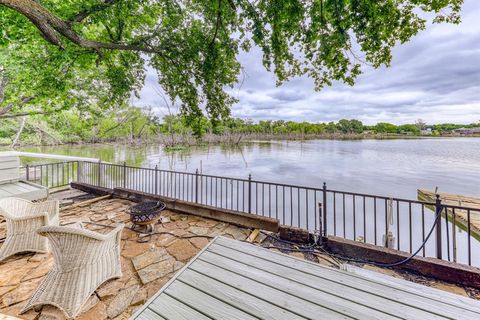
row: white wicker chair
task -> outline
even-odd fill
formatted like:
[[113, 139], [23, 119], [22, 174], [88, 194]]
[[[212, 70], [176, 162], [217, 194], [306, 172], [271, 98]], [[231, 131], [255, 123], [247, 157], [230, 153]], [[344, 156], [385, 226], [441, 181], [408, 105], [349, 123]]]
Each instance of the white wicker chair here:
[[84, 229], [81, 223], [69, 226], [48, 226], [39, 228], [38, 233], [48, 238], [51, 244], [55, 262], [52, 269], [41, 283], [21, 313], [40, 305], [52, 305], [64, 311], [68, 317], [74, 318], [78, 314], [89, 297], [100, 285], [108, 280], [121, 277], [120, 250], [121, 235], [124, 225], [119, 225], [107, 234], [100, 234], [96, 232]]
[[7, 235], [4, 243], [0, 248], [0, 261], [20, 252], [48, 252], [48, 243], [47, 239], [37, 234], [36, 231], [39, 227], [50, 225], [58, 225], [59, 221], [59, 201], [50, 201], [35, 203], [23, 199], [13, 197], [0, 199], [0, 214], [6, 218], [7, 226]]

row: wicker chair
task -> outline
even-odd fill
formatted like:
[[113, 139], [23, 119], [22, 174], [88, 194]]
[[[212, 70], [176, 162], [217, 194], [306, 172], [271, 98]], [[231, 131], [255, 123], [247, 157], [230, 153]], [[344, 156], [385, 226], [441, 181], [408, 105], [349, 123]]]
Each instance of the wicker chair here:
[[120, 250], [121, 235], [124, 225], [119, 225], [106, 235], [84, 229], [81, 223], [69, 226], [48, 226], [39, 228], [38, 233], [48, 238], [51, 244], [55, 262], [52, 269], [41, 283], [21, 313], [25, 312], [32, 308], [42, 305], [52, 305], [62, 310], [71, 318], [76, 317], [89, 297], [100, 285], [108, 280], [121, 277]]
[[59, 221], [59, 201], [50, 201], [38, 203], [34, 203], [23, 199], [13, 197], [0, 199], [0, 214], [6, 218], [7, 226], [7, 233], [5, 241], [3, 245], [0, 249], [0, 261], [20, 252], [48, 252], [48, 243], [47, 239], [37, 234], [36, 231], [39, 227], [50, 225], [58, 225]]

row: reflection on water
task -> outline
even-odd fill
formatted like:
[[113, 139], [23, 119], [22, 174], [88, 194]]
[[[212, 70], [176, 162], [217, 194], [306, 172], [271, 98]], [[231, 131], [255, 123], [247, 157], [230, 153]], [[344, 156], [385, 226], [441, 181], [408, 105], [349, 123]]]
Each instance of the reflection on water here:
[[480, 138], [442, 138], [438, 139], [358, 140], [352, 141], [317, 140], [307, 141], [278, 141], [244, 144], [238, 147], [224, 146], [203, 146], [168, 152], [164, 151], [162, 146], [154, 145], [145, 145], [138, 147], [118, 145], [37, 147], [27, 148], [28, 151], [92, 157], [98, 157], [105, 161], [116, 163], [126, 162], [131, 165], [153, 167], [157, 164], [159, 168], [181, 171], [194, 172], [197, 168], [204, 173], [245, 178], [252, 173], [253, 179], [320, 187], [325, 180], [329, 188], [415, 199], [417, 187], [432, 190], [438, 186], [439, 191], [476, 196], [480, 196]]
[[[29, 151], [100, 158], [104, 161], [118, 163], [125, 162], [130, 165], [190, 172], [199, 171], [210, 175], [246, 178], [251, 174], [254, 180], [260, 180], [321, 188], [324, 180], [330, 189], [411, 199], [415, 199], [417, 187], [432, 190], [438, 187], [439, 191], [476, 196], [480, 196], [480, 138], [442, 138], [438, 139], [358, 140], [350, 141], [315, 140], [311, 141], [280, 141], [247, 143], [240, 146], [203, 146], [168, 152], [158, 145], [145, 145], [138, 147], [119, 145], [39, 147], [25, 149]], [[388, 203], [378, 202], [357, 203], [362, 199], [330, 197], [328, 201], [330, 234], [340, 234], [352, 239], [361, 234], [370, 243], [382, 242]], [[256, 199], [253, 205], [254, 212], [278, 218], [283, 222], [305, 227], [305, 222], [300, 221], [299, 211], [305, 211], [316, 228], [315, 201], [309, 207], [303, 204], [321, 195], [316, 193], [298, 195], [293, 202], [292, 190], [264, 189], [263, 185], [253, 185], [254, 198], [267, 199], [258, 204]], [[402, 250], [413, 251], [422, 243], [422, 220], [426, 220], [423, 228], [427, 233], [435, 217], [427, 207], [425, 215], [419, 207], [401, 209], [406, 215], [399, 221], [397, 215], [399, 208], [393, 208], [392, 213], [396, 217], [391, 227]], [[244, 211], [244, 200], [245, 186], [232, 184], [225, 194], [226, 208], [241, 205]], [[462, 263], [467, 260], [466, 252], [467, 234], [457, 227], [459, 254], [458, 258]], [[472, 239], [473, 265], [480, 265], [480, 244]], [[435, 241], [428, 241], [426, 249], [428, 256], [435, 253]], [[356, 220], [350, 213], [355, 211], [353, 207], [368, 213]], [[209, 192], [214, 191], [215, 197], [210, 196], [210, 201], [217, 200], [217, 179], [213, 188], [211, 179]], [[200, 180], [200, 186], [205, 186], [205, 197], [208, 188], [207, 181]], [[378, 217], [371, 217], [374, 213], [373, 205], [378, 207]], [[451, 226], [448, 222], [442, 226], [444, 236], [447, 226], [451, 231]], [[374, 233], [376, 226], [371, 221], [377, 221], [379, 231]], [[243, 190], [235, 199], [236, 189]], [[445, 238], [443, 239], [444, 252], [447, 251]], [[291, 207], [284, 208], [285, 199]], [[414, 232], [414, 242], [408, 241]]]

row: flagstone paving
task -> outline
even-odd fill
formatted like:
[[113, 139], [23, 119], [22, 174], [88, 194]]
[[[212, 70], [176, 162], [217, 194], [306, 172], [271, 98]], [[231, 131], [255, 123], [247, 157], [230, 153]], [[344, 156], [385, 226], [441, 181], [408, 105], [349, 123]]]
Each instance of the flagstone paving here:
[[[137, 307], [141, 305], [158, 290], [181, 268], [208, 243], [209, 238], [199, 238], [181, 239], [169, 234], [158, 234], [141, 239], [149, 241], [144, 243], [138, 242], [139, 234], [125, 227], [122, 236], [121, 262], [123, 275], [120, 279], [109, 281], [98, 288], [85, 305], [84, 310], [78, 319], [127, 319]], [[19, 316], [19, 313], [38, 285], [52, 267], [53, 261], [51, 254], [40, 254], [28, 253], [15, 256], [0, 263], [0, 313], [27, 319], [65, 319], [65, 315], [59, 310], [48, 305], [37, 311], [32, 310]], [[167, 232], [180, 236], [191, 236], [196, 235], [213, 237], [219, 235], [242, 240], [246, 239], [251, 230], [216, 221], [193, 216], [178, 214], [164, 210], [163, 214], [169, 222], [156, 225], [156, 233]], [[107, 199], [85, 207], [67, 208], [61, 211], [61, 224], [79, 221], [110, 225], [124, 222], [128, 228], [130, 224], [127, 209], [133, 204], [129, 200]], [[101, 232], [109, 229], [95, 225], [86, 225], [87, 228]], [[5, 223], [0, 222], [0, 238], [5, 236]]]
[[[175, 236], [191, 236], [196, 235], [212, 237], [220, 235], [239, 240], [245, 240], [252, 230], [217, 221], [190, 215], [184, 215], [164, 210], [165, 223], [157, 224], [155, 230], [157, 234], [139, 240], [139, 234], [125, 227], [122, 236], [121, 264], [123, 274], [121, 278], [109, 281], [98, 288], [85, 305], [79, 319], [101, 320], [106, 319], [126, 319], [161, 288], [170, 278], [204, 247], [208, 244], [209, 238], [203, 237], [184, 239]], [[38, 310], [32, 310], [19, 316], [19, 313], [41, 281], [49, 271], [53, 263], [52, 254], [38, 254], [30, 253], [15, 256], [0, 263], [0, 314], [27, 319], [65, 319], [65, 315], [59, 310], [51, 306], [45, 306]], [[82, 207], [66, 208], [61, 211], [61, 224], [80, 221], [111, 225], [124, 222], [129, 228], [130, 224], [127, 211], [133, 202], [119, 199], [107, 199]], [[417, 282], [462, 295], [468, 295], [464, 288], [405, 273], [367, 266], [363, 266], [369, 269]], [[338, 267], [338, 263], [328, 256], [323, 255], [281, 250], [282, 252], [334, 267]], [[263, 244], [282, 246], [261, 233], [256, 240], [257, 244], [265, 240]], [[95, 225], [86, 225], [87, 228], [105, 233], [109, 228]], [[0, 238], [5, 236], [5, 223], [0, 219]], [[476, 297], [478, 292], [467, 289], [469, 296]]]

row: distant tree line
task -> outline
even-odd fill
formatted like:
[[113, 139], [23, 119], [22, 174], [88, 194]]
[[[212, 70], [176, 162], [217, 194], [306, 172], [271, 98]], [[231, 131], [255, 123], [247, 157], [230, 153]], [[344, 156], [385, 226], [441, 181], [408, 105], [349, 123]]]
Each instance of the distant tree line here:
[[206, 118], [199, 118], [196, 124], [196, 130], [192, 131], [189, 126], [187, 121], [182, 115], [169, 115], [162, 118], [164, 119], [160, 131], [165, 134], [171, 133], [180, 134], [196, 133], [200, 137], [206, 134], [224, 134], [233, 133], [256, 134], [267, 134], [271, 135], [280, 134], [289, 134], [289, 133], [310, 135], [333, 134], [381, 134], [404, 135], [420, 135], [422, 131], [429, 129], [435, 134], [442, 134], [449, 133], [456, 129], [463, 128], [480, 127], [480, 122], [465, 125], [463, 124], [445, 124], [427, 125], [421, 118], [412, 124], [397, 125], [384, 122], [380, 122], [375, 125], [368, 126], [363, 124], [362, 121], [354, 119], [342, 119], [336, 122], [320, 123], [287, 121], [281, 120], [263, 120], [256, 122], [250, 119], [232, 118], [213, 123]]
[[320, 123], [277, 120], [264, 120], [257, 122], [250, 119], [230, 118], [220, 121], [212, 121], [204, 116], [197, 117], [194, 124], [182, 114], [171, 114], [160, 118], [153, 113], [152, 108], [140, 108], [126, 105], [108, 109], [71, 109], [48, 115], [37, 114], [19, 118], [0, 118], [0, 145], [13, 147], [23, 145], [45, 145], [75, 143], [120, 142], [134, 143], [148, 141], [155, 141], [168, 146], [197, 144], [199, 140], [206, 143], [230, 143], [237, 144], [242, 141], [252, 139], [274, 139], [339, 138], [353, 139], [374, 136], [408, 135], [413, 136], [424, 134], [441, 135], [450, 134], [454, 129], [480, 127], [480, 122], [465, 125], [459, 124], [443, 124], [427, 125], [424, 121], [419, 119], [415, 123], [399, 125], [383, 122], [368, 126], [355, 119], [342, 119], [336, 122]]

